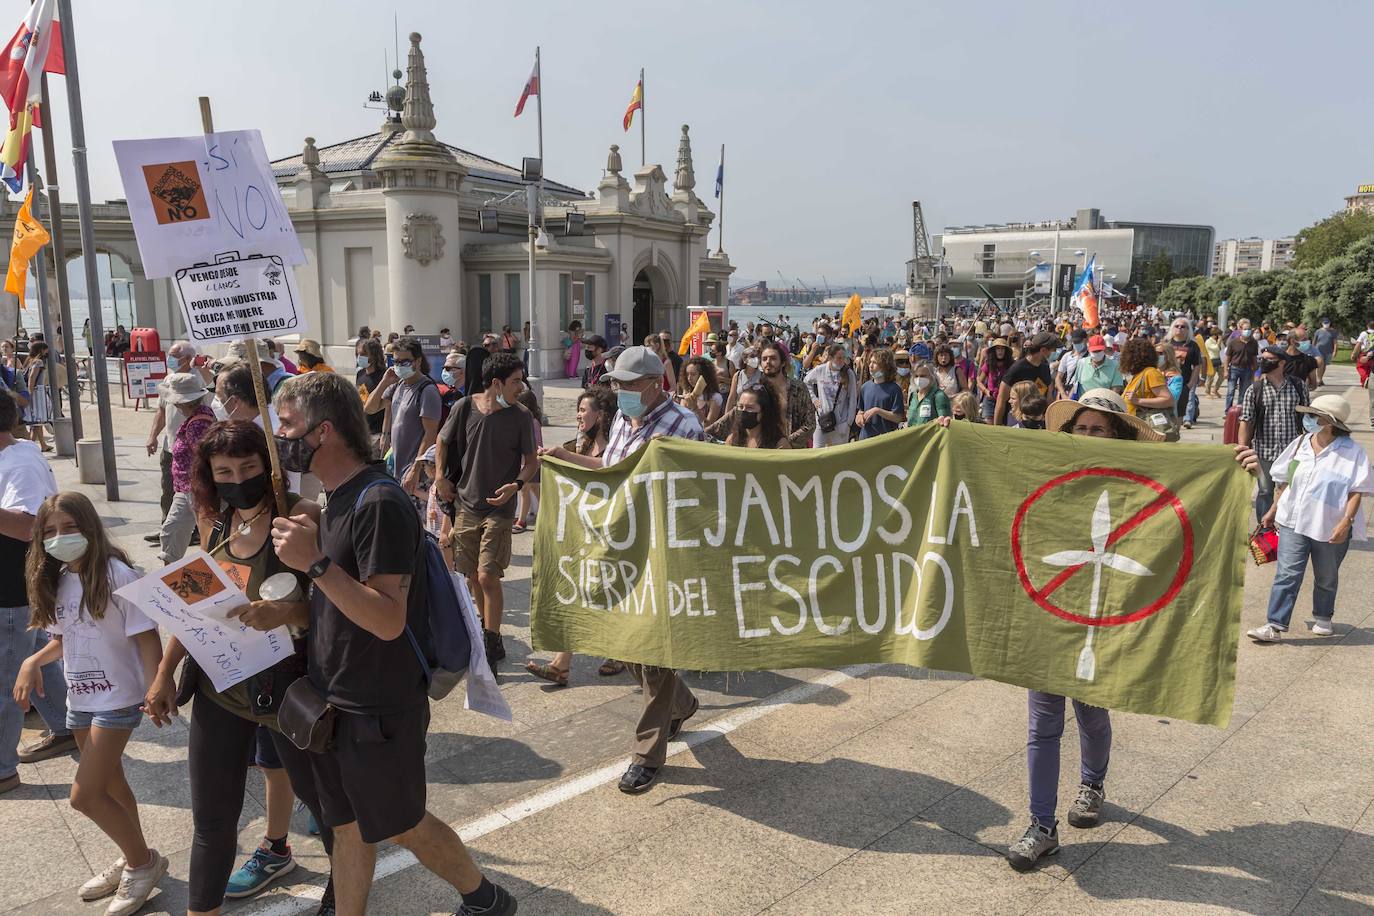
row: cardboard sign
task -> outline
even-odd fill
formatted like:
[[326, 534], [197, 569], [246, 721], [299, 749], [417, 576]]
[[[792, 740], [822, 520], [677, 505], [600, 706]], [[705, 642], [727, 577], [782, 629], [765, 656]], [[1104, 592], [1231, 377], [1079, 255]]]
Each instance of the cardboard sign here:
[[287, 209], [282, 202], [259, 131], [247, 130], [173, 138], [115, 141], [114, 147], [146, 277], [153, 279], [174, 276], [178, 270], [231, 251], [279, 257], [284, 265], [302, 264], [305, 260]]
[[213, 263], [200, 263], [176, 270], [175, 285], [189, 334], [194, 341], [218, 342], [304, 330], [295, 295], [293, 272], [279, 256], [250, 255], [244, 258], [234, 252], [215, 258]]
[[293, 654], [294, 648], [288, 631], [284, 626], [266, 632], [253, 629], [227, 616], [228, 612], [250, 602], [247, 597], [215, 560], [202, 550], [192, 549], [180, 560], [118, 590], [116, 594], [134, 604], [181, 643], [210, 678], [216, 691], [221, 692]]
[[125, 375], [126, 392], [128, 397], [135, 400], [156, 397], [158, 383], [168, 374], [164, 351], [146, 352], [127, 351], [123, 356]]

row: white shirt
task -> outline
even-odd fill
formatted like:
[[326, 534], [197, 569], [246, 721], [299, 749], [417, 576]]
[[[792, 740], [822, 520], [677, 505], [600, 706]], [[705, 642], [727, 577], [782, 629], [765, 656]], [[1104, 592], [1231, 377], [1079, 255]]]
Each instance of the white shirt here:
[[133, 636], [154, 629], [156, 625], [135, 606], [124, 599], [113, 595], [114, 591], [139, 579], [141, 575], [122, 562], [112, 559], [109, 565], [111, 599], [101, 619], [94, 619], [82, 606], [83, 592], [79, 575], [65, 570], [59, 581], [56, 594], [56, 622], [47, 629], [62, 638], [64, 667], [68, 688], [67, 699], [69, 710], [88, 712], [108, 712], [142, 703], [148, 685]]
[[[1313, 434], [1302, 434], [1287, 446], [1272, 463], [1271, 475], [1274, 483], [1288, 483], [1278, 502], [1276, 522], [1314, 540], [1327, 541], [1338, 523], [1345, 515], [1345, 506], [1350, 492], [1374, 494], [1374, 477], [1368, 457], [1363, 448], [1348, 436], [1336, 437], [1328, 447], [1319, 454], [1313, 453]], [[1364, 540], [1366, 536], [1364, 512], [1357, 512], [1351, 530], [1351, 540]]]
[[[0, 509], [21, 511], [34, 516], [45, 498], [58, 492], [54, 475], [40, 448], [31, 440], [19, 440], [0, 451]], [[23, 575], [18, 570], [14, 575]]]

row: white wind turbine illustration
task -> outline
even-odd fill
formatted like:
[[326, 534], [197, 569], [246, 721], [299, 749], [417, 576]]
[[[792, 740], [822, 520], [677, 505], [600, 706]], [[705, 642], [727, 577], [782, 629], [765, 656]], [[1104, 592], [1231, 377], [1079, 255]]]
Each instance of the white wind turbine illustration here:
[[[1092, 564], [1093, 579], [1088, 617], [1095, 620], [1099, 612], [1102, 572], [1104, 566], [1133, 576], [1152, 576], [1152, 571], [1136, 561], [1120, 554], [1107, 552], [1107, 543], [1111, 530], [1110, 506], [1108, 493], [1105, 489], [1100, 495], [1092, 515], [1091, 524], [1092, 551], [1072, 550], [1057, 552], [1042, 558], [1042, 562], [1050, 566], [1068, 567]], [[1097, 627], [1089, 625], [1085, 644], [1078, 658], [1077, 676], [1080, 680], [1095, 680], [1095, 656], [1092, 649], [1093, 638]]]

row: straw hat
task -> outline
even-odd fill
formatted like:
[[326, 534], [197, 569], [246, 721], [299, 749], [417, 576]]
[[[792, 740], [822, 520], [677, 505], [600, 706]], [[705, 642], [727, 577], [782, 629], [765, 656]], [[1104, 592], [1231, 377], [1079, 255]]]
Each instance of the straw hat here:
[[1046, 428], [1051, 431], [1059, 431], [1075, 417], [1080, 410], [1087, 409], [1114, 414], [1137, 431], [1137, 441], [1161, 442], [1165, 437], [1142, 418], [1130, 415], [1124, 399], [1111, 389], [1099, 388], [1087, 391], [1077, 400], [1066, 399], [1056, 400], [1049, 405], [1045, 416]]
[[1348, 424], [1351, 408], [1350, 403], [1341, 395], [1327, 394], [1313, 398], [1309, 406], [1299, 406], [1294, 409], [1300, 413], [1308, 413], [1327, 418], [1336, 428], [1344, 432], [1350, 432]]
[[993, 339], [988, 345], [989, 348], [1001, 347], [1006, 348], [1010, 348], [1006, 338], [1000, 336]]

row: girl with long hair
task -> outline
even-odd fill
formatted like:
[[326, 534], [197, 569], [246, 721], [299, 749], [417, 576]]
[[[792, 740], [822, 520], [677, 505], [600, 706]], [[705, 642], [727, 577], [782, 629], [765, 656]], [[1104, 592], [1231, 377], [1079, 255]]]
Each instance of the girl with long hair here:
[[25, 368], [29, 404], [25, 412], [25, 421], [29, 427], [32, 438], [44, 452], [52, 451], [52, 446], [45, 442], [45, 426], [52, 421], [52, 408], [47, 383], [47, 359], [49, 347], [45, 342], [39, 341], [31, 345]]
[[162, 659], [162, 647], [154, 621], [114, 592], [140, 578], [124, 551], [110, 541], [96, 508], [84, 494], [68, 491], [46, 498], [37, 512], [25, 570], [32, 626], [48, 630], [52, 640], [22, 664], [12, 692], [15, 702], [27, 711], [32, 693], [42, 690], [41, 667], [61, 657], [68, 685], [67, 722], [80, 748], [80, 760], [70, 793], [70, 806], [94, 822], [120, 850], [120, 857], [79, 889], [82, 900], [95, 900], [114, 895], [108, 914], [131, 914], [141, 907], [167, 870], [167, 859], [146, 844], [136, 801], [123, 771], [122, 756], [133, 730], [143, 718], [143, 696]]
[[719, 390], [718, 376], [714, 364], [703, 356], [690, 358], [684, 363], [676, 397], [681, 404], [694, 412], [704, 428], [717, 420], [722, 412], [724, 399]]
[[765, 383], [747, 387], [739, 394], [734, 412], [733, 427], [724, 441], [727, 445], [769, 449], [790, 448], [784, 426], [781, 403], [773, 387]]

